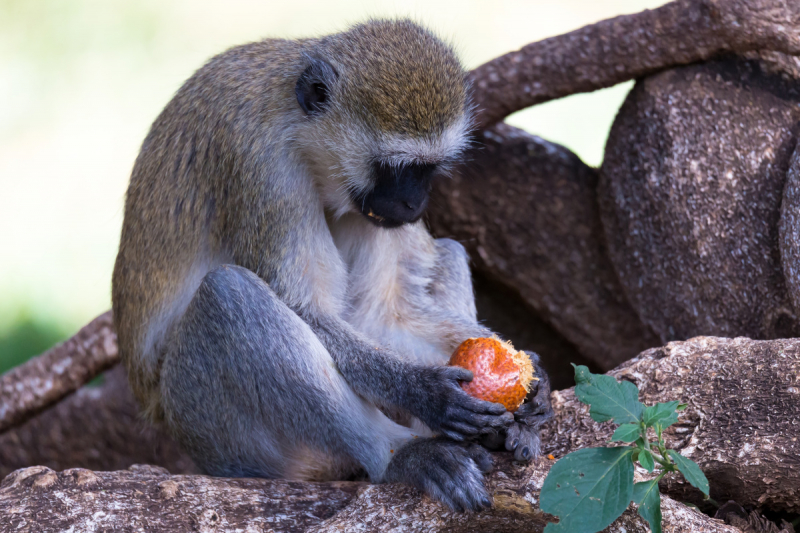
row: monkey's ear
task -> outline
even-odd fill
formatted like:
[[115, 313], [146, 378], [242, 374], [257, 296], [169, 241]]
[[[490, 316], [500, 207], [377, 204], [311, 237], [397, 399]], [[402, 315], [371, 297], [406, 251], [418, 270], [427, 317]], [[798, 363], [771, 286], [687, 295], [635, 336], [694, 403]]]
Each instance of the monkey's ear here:
[[338, 73], [330, 64], [323, 60], [317, 59], [310, 59], [311, 64], [305, 69], [298, 79], [295, 89], [297, 100], [300, 106], [307, 115], [317, 115], [323, 113], [328, 103], [331, 84], [335, 82], [338, 77]]

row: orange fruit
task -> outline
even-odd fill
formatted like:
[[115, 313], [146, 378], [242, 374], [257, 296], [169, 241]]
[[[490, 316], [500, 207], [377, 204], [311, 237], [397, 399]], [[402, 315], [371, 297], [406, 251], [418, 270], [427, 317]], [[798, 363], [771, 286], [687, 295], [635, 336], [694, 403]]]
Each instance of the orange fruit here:
[[529, 356], [522, 351], [518, 351], [508, 342], [495, 337], [489, 338], [469, 338], [455, 350], [448, 364], [465, 368], [473, 372], [475, 378], [470, 382], [462, 382], [461, 387], [470, 395], [479, 399], [503, 404], [508, 411], [515, 411], [522, 403], [530, 390], [532, 381], [539, 379], [534, 376], [534, 369]]

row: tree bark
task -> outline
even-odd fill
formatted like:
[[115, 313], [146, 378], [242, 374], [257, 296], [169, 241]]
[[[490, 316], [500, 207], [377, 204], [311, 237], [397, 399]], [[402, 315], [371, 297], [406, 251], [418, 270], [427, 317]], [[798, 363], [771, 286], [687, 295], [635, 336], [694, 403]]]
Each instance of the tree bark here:
[[119, 361], [116, 341], [110, 310], [96, 318], [67, 341], [15, 368], [0, 376], [0, 433], [25, 421], [70, 394]]
[[[487, 482], [495, 504], [491, 510], [475, 514], [453, 513], [412, 489], [399, 485], [373, 485], [353, 482], [305, 483], [282, 480], [214, 478], [203, 476], [173, 476], [159, 467], [137, 466], [125, 471], [97, 472], [77, 468], [58, 472], [39, 466], [18, 470], [6, 478], [0, 487], [0, 522], [10, 530], [45, 532], [70, 530], [81, 531], [131, 531], [145, 529], [155, 531], [224, 531], [339, 532], [343, 531], [466, 532], [540, 532], [552, 518], [536, 508], [540, 488], [552, 461], [542, 460], [537, 466], [521, 467], [504, 457]], [[687, 533], [737, 533], [735, 529], [665, 497], [662, 503], [664, 531]], [[630, 508], [606, 531], [648, 532], [647, 524]]]
[[[297, 520], [297, 529], [314, 526], [314, 530], [345, 530], [363, 522], [371, 532], [404, 528], [410, 531], [540, 531], [548, 518], [538, 510], [538, 492], [553, 461], [542, 457], [537, 465], [524, 466], [513, 463], [507, 453], [495, 453], [495, 468], [486, 480], [496, 508], [473, 516], [450, 513], [413, 490], [404, 486], [223, 479], [200, 476], [169, 476], [165, 470], [103, 473], [74, 469], [57, 474], [43, 467], [18, 471], [5, 480], [0, 491], [0, 515], [38, 531], [88, 528], [91, 522], [108, 529], [114, 524], [153, 523], [165, 529], [209, 528], [217, 522], [219, 530], [241, 527], [287, 529]], [[698, 462], [709, 479], [712, 497], [721, 503], [730, 499], [748, 507], [796, 512], [800, 509], [800, 430], [796, 424], [800, 416], [800, 340], [760, 341], [701, 337], [649, 350], [611, 372], [615, 377], [636, 383], [646, 404], [679, 399], [690, 404], [678, 423], [666, 433], [669, 446]], [[5, 468], [26, 466], [34, 462], [53, 464], [58, 468], [90, 466], [98, 470], [123, 468], [123, 460], [157, 462], [173, 472], [192, 472], [192, 466], [164, 433], [144, 434], [136, 423], [135, 403], [118, 399], [131, 393], [115, 377], [98, 389], [87, 389], [2, 437], [0, 462]], [[556, 417], [543, 428], [544, 453], [560, 458], [578, 448], [606, 445], [613, 429], [609, 423], [597, 424], [590, 419], [587, 408], [576, 400], [572, 389], [552, 393]], [[664, 500], [666, 531], [732, 531], [668, 499]], [[672, 473], [661, 485], [667, 495], [704, 505], [697, 492]], [[646, 531], [630, 510], [623, 518], [627, 531]], [[59, 450], [73, 451], [88, 450], [83, 457], [74, 453], [66, 460], [57, 458]], [[62, 409], [81, 399], [81, 410]], [[106, 443], [100, 454], [91, 453], [99, 441]], [[90, 428], [86, 433], [64, 429], [77, 426]], [[14, 458], [26, 458], [27, 465], [8, 463]], [[154, 456], [154, 448], [175, 452]], [[114, 454], [114, 446], [124, 446], [124, 453]], [[48, 457], [36, 456], [37, 450], [48, 450]], [[105, 426], [92, 424], [99, 419]]]
[[165, 432], [151, 426], [140, 418], [137, 404], [129, 387], [124, 368], [120, 365], [104, 374], [104, 383], [100, 386], [88, 386], [26, 422], [0, 435], [0, 479], [16, 469], [32, 465], [43, 465], [56, 470], [64, 470], [75, 467], [97, 470], [123, 470], [136, 463], [166, 466], [173, 474], [195, 474], [200, 473], [191, 460]]
[[485, 63], [471, 72], [470, 77], [473, 87], [473, 97], [478, 109], [476, 121], [479, 129], [492, 125], [514, 112], [544, 102], [576, 93], [592, 91], [651, 74], [671, 67], [703, 61], [725, 52], [739, 53], [757, 50], [772, 50], [792, 55], [800, 55], [800, 3], [793, 0], [682, 0], [664, 5], [660, 8], [606, 20], [570, 33], [539, 41]]
[[[668, 447], [679, 451], [699, 464], [709, 480], [711, 497], [720, 503], [731, 500], [748, 507], [796, 513], [800, 510], [800, 393], [800, 339], [761, 341], [739, 338], [696, 337], [687, 341], [670, 343], [663, 347], [648, 350], [609, 373], [618, 379], [631, 381], [639, 387], [641, 401], [647, 404], [679, 400], [689, 404], [678, 423], [665, 432]], [[610, 423], [596, 424], [588, 415], [588, 409], [576, 399], [573, 389], [553, 392], [553, 406], [557, 414], [553, 422], [545, 426], [542, 435], [545, 451], [559, 457], [580, 448], [606, 445], [615, 428]], [[707, 507], [700, 492], [684, 482], [682, 477], [670, 475], [661, 482], [662, 491], [680, 500]]]

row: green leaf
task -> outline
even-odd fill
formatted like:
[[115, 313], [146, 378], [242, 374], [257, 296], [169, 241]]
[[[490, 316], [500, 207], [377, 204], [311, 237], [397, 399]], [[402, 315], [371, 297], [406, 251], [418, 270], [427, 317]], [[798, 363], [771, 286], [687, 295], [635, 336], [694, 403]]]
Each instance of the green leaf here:
[[678, 421], [678, 413], [674, 412], [671, 416], [661, 420], [655, 424], [655, 427], [660, 434], [663, 430], [672, 425]]
[[575, 392], [576, 396], [581, 402], [590, 406], [590, 415], [596, 422], [602, 422], [613, 419], [616, 424], [639, 423], [645, 406], [638, 401], [638, 388], [630, 382], [619, 382], [611, 376], [592, 374], [584, 365], [577, 366], [573, 364], [575, 368], [575, 377], [576, 383]]
[[638, 457], [638, 460], [642, 467], [646, 469], [648, 472], [652, 472], [655, 468], [655, 464], [652, 452], [646, 449], [641, 451]]
[[637, 424], [624, 424], [619, 426], [612, 436], [610, 441], [632, 442], [636, 441], [640, 437], [641, 433], [640, 426]]
[[693, 461], [681, 455], [676, 450], [667, 450], [668, 455], [670, 456], [687, 481], [695, 487], [702, 491], [707, 496], [709, 496], [709, 484], [706, 477], [698, 465]]
[[[643, 416], [643, 420], [646, 425], [651, 427], [658, 423], [661, 425], [662, 429], [668, 427], [677, 421], [677, 415], [676, 410], [680, 403], [679, 401], [671, 401], [673, 402], [659, 403], [645, 408]], [[670, 420], [674, 418], [671, 422]]]
[[[684, 411], [688, 406], [688, 404], [682, 403], [678, 405], [677, 410], [678, 411]], [[688, 505], [687, 503], [686, 505]]]
[[609, 525], [624, 512], [632, 499], [633, 485], [633, 464], [630, 458], [634, 449], [630, 447], [615, 447], [613, 448], [585, 448], [569, 454], [560, 460], [553, 466], [544, 482], [540, 496], [540, 507], [543, 511], [559, 517], [559, 524], [549, 523], [545, 529], [545, 533], [596, 533]]
[[633, 500], [638, 506], [638, 512], [641, 517], [647, 521], [650, 527], [651, 533], [661, 533], [661, 527], [662, 517], [660, 503], [660, 495], [658, 487], [658, 478], [648, 481], [634, 484]]

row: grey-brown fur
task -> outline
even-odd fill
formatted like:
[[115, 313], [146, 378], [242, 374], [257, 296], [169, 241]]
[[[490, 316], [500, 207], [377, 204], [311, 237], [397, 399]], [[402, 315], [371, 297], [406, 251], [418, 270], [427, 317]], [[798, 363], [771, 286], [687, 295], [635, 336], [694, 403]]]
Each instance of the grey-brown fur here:
[[325, 38], [296, 41], [269, 40], [238, 47], [217, 56], [188, 80], [154, 123], [134, 167], [127, 198], [121, 242], [113, 279], [113, 308], [120, 346], [134, 392], [150, 419], [163, 421], [202, 469], [216, 475], [335, 479], [365, 471], [373, 481], [405, 481], [457, 509], [475, 509], [489, 504], [481, 482], [488, 458], [482, 448], [455, 443], [509, 429], [504, 443], [524, 460], [538, 452], [538, 425], [550, 414], [546, 385], [516, 420], [500, 406], [468, 397], [457, 382], [472, 378], [466, 370], [442, 366], [453, 349], [467, 337], [491, 334], [477, 321], [464, 248], [452, 241], [434, 241], [418, 220], [427, 202], [431, 177], [456, 162], [465, 144], [471, 117], [462, 68], [450, 49], [430, 33], [409, 21], [371, 22]]

